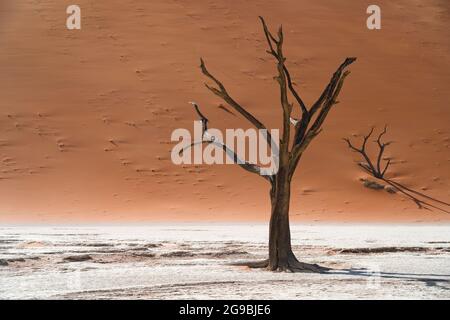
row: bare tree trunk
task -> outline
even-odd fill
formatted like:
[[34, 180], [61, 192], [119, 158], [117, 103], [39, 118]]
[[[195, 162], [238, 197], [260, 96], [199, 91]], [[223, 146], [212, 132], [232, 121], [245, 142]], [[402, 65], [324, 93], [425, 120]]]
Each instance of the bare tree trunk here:
[[276, 184], [271, 192], [271, 215], [269, 229], [269, 264], [268, 268], [271, 270], [283, 269], [287, 269], [289, 264], [288, 263], [289, 256], [293, 255], [291, 245], [289, 219], [290, 187], [290, 183], [283, 176], [281, 171]]
[[314, 264], [310, 264], [299, 262], [292, 250], [291, 243], [291, 237], [289, 217], [289, 211], [291, 184], [288, 170], [282, 170], [285, 168], [280, 168], [275, 187], [271, 191], [271, 215], [269, 229], [269, 258], [267, 268], [273, 271], [310, 272], [322, 272], [328, 269]]

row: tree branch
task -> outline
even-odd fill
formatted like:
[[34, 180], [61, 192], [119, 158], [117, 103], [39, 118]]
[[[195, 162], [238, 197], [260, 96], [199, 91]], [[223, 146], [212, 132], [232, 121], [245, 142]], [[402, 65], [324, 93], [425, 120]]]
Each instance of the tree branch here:
[[366, 163], [365, 162], [366, 167], [364, 167], [369, 173], [375, 177], [381, 177], [381, 173], [377, 171], [372, 162], [366, 151], [366, 145], [368, 140], [372, 134], [374, 130], [373, 126], [370, 131], [367, 135], [363, 136], [363, 141], [361, 147], [359, 149], [354, 146], [348, 138], [343, 138], [343, 140], [347, 142], [349, 148], [356, 152], [360, 153], [363, 157], [365, 159]]
[[382, 136], [387, 133], [387, 125], [385, 125], [384, 129], [379, 135], [376, 141], [379, 147], [379, 153], [377, 159], [377, 170], [383, 177], [390, 163], [390, 162], [389, 158], [388, 161], [384, 170], [382, 172], [381, 169], [381, 162], [383, 154], [385, 150], [385, 147], [389, 145], [390, 144], [389, 142], [385, 143], [382, 143], [381, 140]]
[[231, 149], [225, 144], [219, 141], [217, 141], [215, 137], [208, 134], [207, 131], [207, 126], [208, 120], [200, 111], [198, 104], [194, 102], [190, 102], [194, 107], [196, 112], [200, 119], [202, 123], [202, 141], [196, 141], [185, 147], [180, 150], [179, 155], [181, 155], [187, 150], [196, 145], [207, 143], [212, 144], [222, 149], [226, 153], [229, 158], [233, 160], [233, 163], [238, 165], [245, 170], [249, 172], [257, 174], [272, 183], [273, 179], [271, 176], [261, 175], [261, 168], [255, 164], [250, 163], [239, 158], [235, 151]]
[[[285, 61], [286, 59], [283, 54], [283, 39], [284, 39], [282, 27], [281, 25], [279, 29], [276, 38], [272, 35], [267, 26], [264, 19], [260, 16], [261, 21], [266, 39], [268, 43], [269, 47], [268, 53], [275, 57], [277, 64], [278, 75], [276, 78], [280, 88], [280, 98], [283, 111], [283, 125], [282, 144], [281, 148], [283, 152], [280, 158], [286, 157], [289, 150], [290, 128], [290, 117], [292, 110], [292, 106], [288, 100], [288, 95], [287, 91], [289, 87], [289, 81], [292, 88], [294, 90], [290, 76], [288, 71], [286, 74], [287, 69], [285, 65]], [[298, 99], [304, 107], [303, 101], [299, 100]], [[297, 93], [297, 97], [300, 98], [298, 95]]]
[[299, 153], [303, 149], [301, 145], [304, 141], [307, 135], [309, 123], [317, 111], [321, 110], [315, 121], [309, 130], [310, 131], [317, 131], [320, 129], [330, 110], [333, 105], [338, 103], [337, 100], [343, 86], [345, 79], [351, 72], [345, 70], [345, 68], [354, 62], [357, 58], [351, 57], [346, 59], [338, 68], [333, 75], [329, 83], [321, 96], [311, 108], [308, 112], [307, 117], [303, 117], [296, 128], [294, 139], [294, 145], [292, 151], [293, 155], [292, 157], [295, 165], [294, 170], [300, 156]]
[[349, 57], [345, 59], [345, 60], [338, 68], [333, 75], [328, 84], [317, 101], [315, 102], [309, 111], [311, 115], [311, 117], [317, 112], [325, 101], [330, 98], [331, 95], [334, 91], [338, 82], [341, 77], [342, 73], [345, 69], [345, 68], [357, 60], [356, 59], [355, 57]]
[[208, 71], [204, 62], [202, 58], [200, 59], [201, 63], [200, 66], [202, 73], [214, 82], [219, 88], [219, 89], [212, 87], [205, 83], [205, 86], [212, 92], [216, 95], [223, 99], [227, 104], [239, 113], [258, 129], [267, 131], [267, 143], [271, 146], [272, 138], [270, 133], [266, 126], [262, 123], [244, 108], [231, 97], [222, 83], [216, 78]]
[[[291, 153], [290, 166], [291, 170], [290, 175], [292, 177], [300, 159], [302, 153], [313, 139], [322, 131], [322, 126], [332, 106], [337, 104], [337, 99], [343, 86], [345, 79], [350, 73], [350, 71], [344, 69], [356, 60], [356, 58], [347, 58], [339, 67], [332, 78], [326, 94], [324, 95], [323, 102], [320, 103], [318, 108], [314, 109], [314, 105], [310, 110], [307, 117], [303, 117], [297, 125], [294, 140], [294, 144]], [[320, 109], [320, 111], [311, 127], [308, 130], [309, 123], [313, 114]]]
[[251, 114], [247, 111], [230, 96], [227, 91], [223, 84], [208, 71], [204, 62], [202, 58], [201, 60], [200, 58], [201, 64], [200, 66], [203, 74], [215, 82], [220, 89], [213, 88], [206, 84], [204, 85], [215, 94], [220, 97], [245, 118], [253, 124], [256, 128], [261, 129], [267, 129], [264, 125]]
[[[289, 71], [283, 61], [283, 69], [286, 76], [288, 87], [290, 91], [298, 103], [301, 109], [303, 116], [307, 115], [308, 113], [307, 109], [305, 104], [294, 87], [292, 81]], [[260, 19], [263, 26], [264, 33], [269, 46], [270, 50], [266, 51], [273, 56], [279, 61], [283, 57], [279, 57], [278, 53], [274, 49], [272, 42], [274, 42], [277, 46], [279, 43], [279, 41], [275, 39], [269, 30], [263, 17], [259, 16], [259, 20]]]

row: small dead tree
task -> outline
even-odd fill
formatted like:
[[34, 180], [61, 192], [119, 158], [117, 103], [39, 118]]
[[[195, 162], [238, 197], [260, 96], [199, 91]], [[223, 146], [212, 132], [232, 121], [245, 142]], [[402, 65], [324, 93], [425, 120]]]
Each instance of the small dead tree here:
[[[369, 155], [367, 149], [367, 143], [374, 131], [374, 127], [373, 126], [367, 135], [363, 135], [363, 139], [360, 147], [355, 147], [352, 143], [349, 138], [343, 138], [343, 139], [351, 150], [360, 154], [364, 161], [356, 164], [373, 177], [386, 183], [410, 199], [421, 209], [427, 209], [434, 208], [444, 212], [449, 213], [449, 211], [442, 209], [431, 203], [429, 201], [435, 202], [441, 205], [450, 206], [450, 204], [427, 195], [407, 187], [391, 179], [385, 177], [388, 169], [391, 163], [392, 158], [384, 158], [383, 156], [387, 146], [388, 146], [393, 142], [382, 142], [383, 137], [387, 132], [387, 126], [386, 124], [383, 130], [374, 141], [378, 147], [378, 153], [375, 160], [372, 160]], [[420, 197], [427, 199], [425, 200], [420, 199]], [[381, 164], [385, 161], [384, 165]]]
[[[391, 144], [391, 142], [382, 143], [381, 138], [386, 134], [387, 130], [387, 126], [385, 126], [383, 131], [379, 135], [375, 141], [379, 147], [379, 151], [376, 160], [376, 166], [372, 161], [368, 155], [366, 148], [368, 139], [370, 138], [374, 131], [374, 127], [373, 126], [368, 134], [363, 136], [363, 140], [360, 148], [356, 148], [347, 137], [342, 139], [347, 142], [349, 148], [356, 152], [360, 153], [363, 158], [364, 158], [365, 162], [358, 162], [358, 166], [359, 166], [365, 171], [374, 177], [383, 180], [386, 172], [391, 162], [391, 158], [383, 159], [383, 154], [387, 146]], [[381, 164], [382, 160], [386, 160], [386, 162], [383, 169], [381, 169]]]
[[[270, 32], [263, 18], [259, 17], [261, 21], [268, 48], [267, 53], [275, 59], [277, 70], [276, 80], [279, 87], [280, 101], [283, 121], [281, 134], [278, 142], [279, 166], [277, 173], [270, 176], [261, 176], [269, 182], [270, 187], [271, 212], [269, 238], [269, 250], [268, 259], [260, 262], [246, 263], [249, 267], [262, 267], [271, 270], [299, 272], [322, 272], [327, 269], [317, 265], [299, 262], [292, 251], [289, 218], [289, 211], [291, 188], [291, 181], [301, 158], [304, 152], [311, 142], [322, 130], [322, 126], [332, 107], [338, 103], [337, 99], [349, 72], [345, 69], [357, 59], [353, 57], [346, 58], [333, 75], [317, 101], [308, 108], [295, 88], [287, 65], [283, 50], [284, 38], [282, 27], [280, 26], [276, 35]], [[233, 98], [223, 84], [209, 72], [202, 58], [200, 66], [202, 72], [215, 86], [204, 83], [210, 91], [220, 98], [231, 108], [246, 119], [256, 128], [262, 130], [267, 130], [267, 144], [271, 145], [272, 137], [264, 124], [249, 112]], [[258, 165], [239, 160], [236, 153], [223, 143], [217, 141], [207, 133], [208, 120], [200, 111], [197, 103], [192, 103], [203, 124], [203, 139], [190, 145], [206, 143], [213, 144], [220, 148], [246, 171], [257, 174], [261, 174], [261, 169]], [[300, 110], [301, 117], [297, 120], [292, 117], [294, 103], [289, 102], [292, 97]], [[293, 140], [290, 134], [293, 130]]]

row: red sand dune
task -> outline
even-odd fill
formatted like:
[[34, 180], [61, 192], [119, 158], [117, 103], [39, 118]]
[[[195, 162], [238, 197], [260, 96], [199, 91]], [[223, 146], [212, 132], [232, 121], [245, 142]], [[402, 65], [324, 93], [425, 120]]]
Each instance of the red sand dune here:
[[0, 221], [92, 221], [191, 220], [234, 220], [267, 219], [269, 215], [268, 187], [265, 181], [234, 166], [174, 166], [170, 160], [170, 134], [174, 128], [191, 128], [195, 116], [187, 102], [193, 100], [202, 105], [212, 128], [248, 127], [246, 121], [228, 114], [218, 108], [221, 101], [206, 90], [198, 65], [200, 56], [204, 57], [210, 70], [222, 80], [234, 97], [270, 127], [278, 127], [281, 114], [276, 84], [272, 78], [276, 72], [274, 62], [265, 52], [266, 46], [257, 16], [263, 14], [272, 28], [283, 22], [285, 34], [287, 63], [304, 100], [309, 104], [316, 99], [339, 63], [347, 56], [358, 56], [337, 106], [327, 120], [323, 133], [314, 141], [302, 160], [293, 183], [292, 219], [352, 221], [356, 220], [449, 221], [450, 215], [417, 209], [414, 203], [402, 197], [364, 188], [358, 180], [363, 174], [355, 164], [356, 156], [347, 149], [341, 138], [366, 132], [370, 126], [389, 124], [388, 137], [396, 142], [387, 151], [395, 160], [390, 176], [407, 185], [448, 202], [449, 198], [450, 133], [449, 129], [450, 37], [449, 3], [442, 1], [376, 1], [382, 10], [382, 30], [372, 32], [366, 28], [366, 1], [261, 0], [247, 1], [142, 0], [76, 1], [82, 10], [82, 31], [68, 31], [65, 26], [67, 1], [47, 0], [10, 1], [0, 4]]

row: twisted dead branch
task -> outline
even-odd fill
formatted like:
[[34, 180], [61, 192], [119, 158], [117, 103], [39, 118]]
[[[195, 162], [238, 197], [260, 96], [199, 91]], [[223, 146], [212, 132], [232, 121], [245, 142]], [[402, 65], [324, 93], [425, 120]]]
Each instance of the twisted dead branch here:
[[[392, 142], [383, 142], [382, 139], [387, 132], [387, 124], [374, 141], [378, 147], [378, 153], [375, 161], [372, 161], [367, 151], [367, 143], [374, 131], [374, 127], [372, 127], [368, 134], [363, 136], [360, 148], [353, 145], [349, 138], [343, 138], [343, 139], [351, 150], [360, 154], [365, 162], [358, 162], [358, 165], [366, 172], [375, 178], [383, 181], [404, 195], [415, 203], [419, 209], [428, 209], [433, 208], [448, 213], [450, 213], [449, 211], [445, 210], [430, 202], [438, 203], [445, 206], [450, 206], [450, 204], [432, 197], [420, 192], [407, 187], [391, 179], [385, 177], [387, 171], [391, 163], [391, 158], [382, 158], [386, 149]], [[428, 202], [419, 198], [423, 198], [429, 200]], [[385, 161], [384, 165], [381, 163]]]

